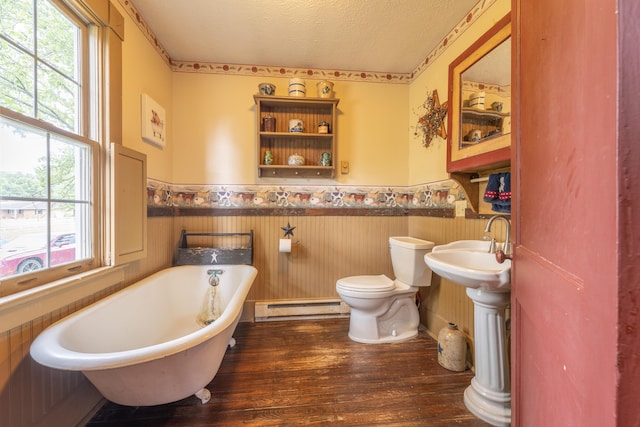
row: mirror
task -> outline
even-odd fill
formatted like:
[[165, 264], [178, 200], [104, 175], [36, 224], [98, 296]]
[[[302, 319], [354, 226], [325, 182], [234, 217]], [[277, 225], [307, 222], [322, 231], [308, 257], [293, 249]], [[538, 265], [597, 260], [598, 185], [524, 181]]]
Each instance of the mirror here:
[[449, 81], [448, 126], [449, 130], [447, 168], [448, 172], [474, 172], [508, 165], [510, 161], [511, 129], [511, 34], [510, 15], [507, 15], [455, 60], [449, 66]]

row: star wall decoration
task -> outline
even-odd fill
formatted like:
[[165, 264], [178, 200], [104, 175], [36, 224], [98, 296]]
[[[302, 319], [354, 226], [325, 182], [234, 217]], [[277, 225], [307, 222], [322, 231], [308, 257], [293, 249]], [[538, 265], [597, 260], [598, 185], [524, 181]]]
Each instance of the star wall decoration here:
[[292, 237], [294, 236], [293, 231], [296, 227], [292, 227], [288, 221], [286, 227], [281, 227], [281, 228], [284, 232], [284, 237]]
[[423, 146], [428, 148], [436, 134], [442, 138], [446, 138], [446, 129], [444, 125], [444, 118], [447, 113], [447, 102], [440, 104], [437, 90], [434, 90], [431, 95], [429, 95], [421, 107], [425, 113], [419, 114], [415, 135], [417, 136], [421, 133], [423, 137]]

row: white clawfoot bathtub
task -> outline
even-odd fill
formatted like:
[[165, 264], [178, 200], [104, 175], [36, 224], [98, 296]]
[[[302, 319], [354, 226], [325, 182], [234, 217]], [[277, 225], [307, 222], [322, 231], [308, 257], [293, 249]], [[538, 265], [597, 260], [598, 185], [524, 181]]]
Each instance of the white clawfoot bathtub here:
[[[205, 404], [211, 394], [204, 387], [213, 379], [221, 363], [228, 345], [234, 343], [232, 335], [240, 318], [244, 302], [258, 271], [250, 265], [187, 265], [162, 270], [94, 304], [63, 319], [42, 332], [32, 344], [30, 352], [33, 358], [42, 365], [60, 369], [82, 371], [86, 376], [107, 399], [119, 404], [134, 406], [156, 405], [177, 401], [195, 393]], [[209, 297], [211, 290], [209, 279], [211, 270], [220, 270], [219, 285], [215, 287], [219, 302], [220, 316], [206, 327], [199, 318], [203, 310], [203, 302]]]

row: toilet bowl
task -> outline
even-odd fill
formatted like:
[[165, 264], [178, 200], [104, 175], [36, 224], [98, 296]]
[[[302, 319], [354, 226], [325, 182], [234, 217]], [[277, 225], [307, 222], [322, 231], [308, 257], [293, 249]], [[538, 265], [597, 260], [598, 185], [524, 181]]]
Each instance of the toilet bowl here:
[[431, 271], [424, 261], [424, 256], [434, 246], [433, 242], [406, 236], [389, 237], [389, 243], [395, 281], [384, 275], [364, 275], [341, 278], [336, 282], [336, 290], [341, 299], [351, 308], [349, 336], [353, 341], [364, 343], [382, 343], [403, 341], [413, 338], [418, 334], [419, 314], [416, 302], [416, 294], [420, 286], [431, 286]]

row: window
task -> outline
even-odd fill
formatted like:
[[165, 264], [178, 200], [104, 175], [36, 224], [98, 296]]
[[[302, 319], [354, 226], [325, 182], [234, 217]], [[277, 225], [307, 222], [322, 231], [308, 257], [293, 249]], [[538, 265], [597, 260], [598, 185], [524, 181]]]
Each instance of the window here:
[[0, 0], [0, 243], [0, 297], [5, 295], [79, 272], [98, 265], [97, 243], [98, 225], [96, 215], [100, 144], [96, 143], [99, 126], [96, 100], [89, 97], [98, 93], [98, 69], [93, 69], [99, 62], [99, 33], [88, 17], [74, 12], [82, 8], [69, 9], [61, 0]]

